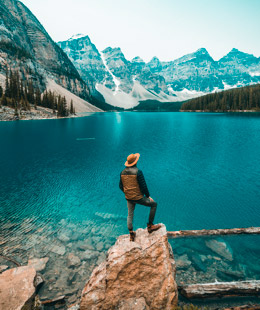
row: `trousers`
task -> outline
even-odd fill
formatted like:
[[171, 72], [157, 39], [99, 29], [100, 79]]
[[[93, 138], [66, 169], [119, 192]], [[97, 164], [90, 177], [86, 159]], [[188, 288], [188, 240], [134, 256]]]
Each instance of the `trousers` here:
[[157, 204], [155, 201], [150, 201], [150, 199], [146, 197], [144, 197], [139, 200], [127, 200], [128, 213], [127, 222], [128, 230], [131, 231], [133, 230], [133, 222], [134, 212], [136, 204], [139, 204], [145, 206], [150, 207], [149, 220], [149, 224], [151, 224], [153, 223], [156, 212]]

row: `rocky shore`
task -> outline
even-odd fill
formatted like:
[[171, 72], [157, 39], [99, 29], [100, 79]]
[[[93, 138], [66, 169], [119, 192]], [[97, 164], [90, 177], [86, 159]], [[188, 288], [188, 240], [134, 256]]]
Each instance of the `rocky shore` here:
[[[93, 219], [77, 222], [70, 222], [63, 219], [54, 224], [39, 223], [36, 218], [25, 218], [22, 223], [6, 222], [1, 224], [0, 237], [0, 276], [6, 276], [6, 272], [20, 266], [27, 266], [31, 273], [33, 268], [39, 276], [43, 279], [35, 289], [37, 297], [36, 302], [42, 301], [42, 309], [69, 309], [74, 310], [79, 309], [82, 292], [89, 302], [88, 292], [91, 284], [92, 290], [95, 286], [101, 290], [109, 290], [113, 287], [122, 287], [130, 281], [126, 276], [135, 270], [139, 270], [136, 275], [137, 280], [140, 269], [144, 280], [146, 275], [145, 271], [147, 267], [156, 262], [157, 258], [161, 261], [168, 260], [166, 256], [161, 257], [161, 252], [154, 249], [155, 257], [150, 250], [149, 243], [154, 239], [149, 239], [145, 230], [138, 230], [137, 244], [128, 243], [128, 236], [122, 236], [125, 218], [115, 214], [96, 212]], [[236, 249], [232, 238], [225, 239], [219, 238], [201, 238], [197, 240], [181, 239], [169, 240], [173, 250], [176, 267], [176, 281], [178, 285], [219, 281], [238, 281], [250, 279], [258, 279], [259, 271], [258, 257], [251, 252], [250, 257], [251, 263], [246, 265], [246, 258], [243, 253], [239, 253]], [[126, 275], [118, 282], [114, 283], [112, 279], [115, 274], [113, 262], [120, 262], [121, 253], [125, 255], [127, 251], [129, 265], [121, 270], [116, 278], [122, 274]], [[207, 304], [208, 309], [222, 308], [241, 304], [241, 300], [234, 303], [221, 300], [215, 303]], [[138, 265], [140, 262], [139, 258], [129, 260], [130, 257], [145, 252], [150, 254], [145, 259], [145, 263]], [[250, 246], [245, 237], [237, 241], [242, 248]], [[133, 302], [144, 306], [142, 296], [136, 300], [126, 301], [127, 306]], [[184, 305], [190, 302], [183, 300], [180, 295], [179, 305]], [[104, 279], [111, 279], [112, 282], [104, 283]]]
[[[150, 235], [146, 229], [138, 229], [135, 242], [130, 242], [128, 235], [120, 236], [114, 246], [110, 248], [106, 255], [100, 256], [96, 262], [97, 267], [93, 271], [91, 276], [85, 273], [81, 282], [84, 288], [78, 292], [78, 301], [82, 310], [89, 309], [118, 309], [122, 310], [161, 309], [169, 310], [176, 306], [178, 298], [177, 285], [175, 281], [175, 264], [171, 247], [168, 242], [166, 229], [164, 224], [161, 229]], [[30, 259], [27, 265], [10, 269], [6, 266], [1, 265], [0, 284], [0, 309], [10, 310], [17, 309], [47, 309], [55, 304], [54, 309], [79, 309], [79, 304], [73, 304], [72, 299], [68, 298], [69, 292], [65, 292], [66, 296], [58, 295], [51, 299], [45, 298], [39, 293], [44, 289], [43, 282], [52, 284], [51, 290], [62, 285], [68, 281], [72, 284], [77, 280], [77, 269], [82, 263], [86, 272], [86, 262], [96, 258], [100, 252], [91, 250], [92, 246], [88, 241], [81, 245], [82, 250], [81, 258], [72, 252], [67, 254], [66, 264], [70, 271], [69, 278], [65, 276], [65, 270], [61, 270], [65, 277], [54, 278], [58, 270], [53, 270], [52, 280], [42, 273], [50, 259], [46, 257], [39, 259]], [[65, 253], [65, 248], [57, 245], [52, 247], [51, 251], [62, 257]], [[100, 251], [104, 246], [100, 240], [99, 245]], [[84, 284], [88, 277], [89, 281]]]
[[[40, 107], [38, 106], [36, 110], [32, 105], [30, 111], [20, 110], [17, 116], [15, 113], [15, 109], [6, 106], [2, 107], [0, 107], [0, 121], [6, 121], [25, 120], [29, 120], [50, 119], [56, 119], [58, 118], [56, 113], [53, 113], [53, 110], [48, 108]], [[82, 114], [77, 113], [74, 115], [75, 114], [71, 115], [65, 118], [71, 118], [85, 116]]]

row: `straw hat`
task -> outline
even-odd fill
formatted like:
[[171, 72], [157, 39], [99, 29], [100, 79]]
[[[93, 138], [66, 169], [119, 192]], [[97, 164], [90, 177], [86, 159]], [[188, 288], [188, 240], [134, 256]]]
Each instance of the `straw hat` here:
[[125, 166], [128, 167], [134, 166], [138, 161], [140, 156], [140, 154], [138, 153], [134, 154], [130, 154], [127, 158], [127, 161], [125, 162]]

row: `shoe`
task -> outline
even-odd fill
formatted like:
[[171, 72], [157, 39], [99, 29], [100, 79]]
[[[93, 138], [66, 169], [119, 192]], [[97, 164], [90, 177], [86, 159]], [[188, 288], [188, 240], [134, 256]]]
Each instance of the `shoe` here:
[[136, 232], [133, 231], [129, 231], [130, 235], [130, 241], [134, 242], [136, 236]]
[[148, 233], [152, 233], [152, 232], [157, 230], [161, 228], [161, 224], [158, 224], [154, 225], [153, 223], [151, 224], [148, 223], [147, 226]]

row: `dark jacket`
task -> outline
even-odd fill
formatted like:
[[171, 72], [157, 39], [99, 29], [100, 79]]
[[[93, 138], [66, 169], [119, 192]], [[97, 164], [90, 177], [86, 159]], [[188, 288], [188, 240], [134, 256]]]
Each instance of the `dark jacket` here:
[[125, 194], [126, 199], [129, 200], [140, 200], [144, 196], [149, 197], [150, 196], [149, 191], [146, 184], [144, 176], [141, 170], [140, 170], [135, 166], [131, 167], [127, 167], [121, 172], [120, 177], [119, 187]]

